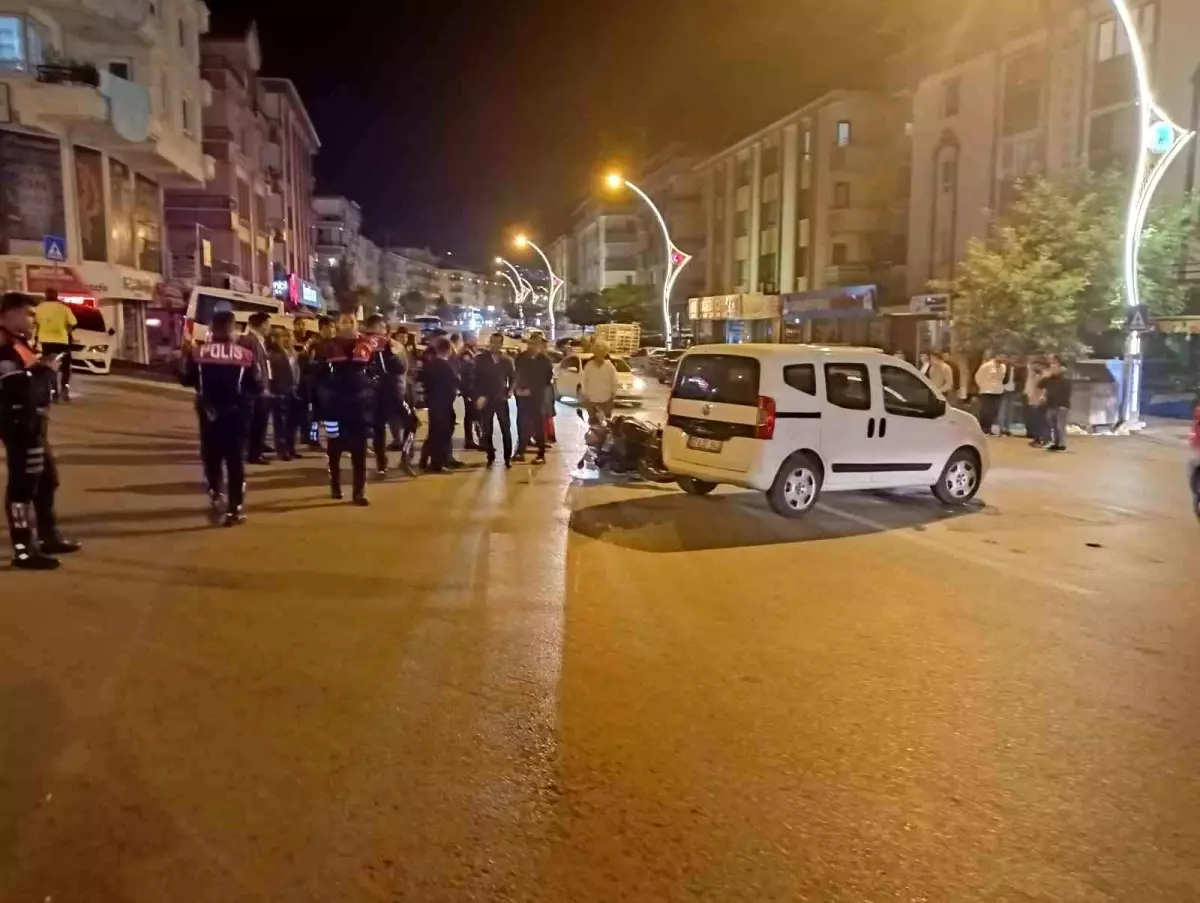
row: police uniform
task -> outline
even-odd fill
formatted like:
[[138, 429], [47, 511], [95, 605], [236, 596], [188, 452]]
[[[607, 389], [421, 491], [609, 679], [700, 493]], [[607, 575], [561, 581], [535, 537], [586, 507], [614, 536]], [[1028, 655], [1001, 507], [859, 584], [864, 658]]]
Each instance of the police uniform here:
[[[14, 551], [13, 564], [18, 567], [44, 569], [56, 567], [58, 562], [51, 556], [79, 550], [78, 544], [63, 539], [56, 527], [54, 504], [58, 481], [55, 463], [48, 441], [48, 412], [55, 386], [55, 373], [43, 364], [24, 338], [0, 328], [0, 435], [6, 450], [8, 476], [5, 505], [9, 529]], [[36, 526], [37, 541], [34, 540], [33, 522]]]
[[340, 464], [343, 451], [350, 454], [353, 477], [353, 498], [356, 504], [365, 505], [366, 459], [368, 436], [374, 404], [374, 393], [368, 372], [374, 348], [373, 336], [358, 335], [353, 337], [339, 336], [325, 340], [318, 346], [315, 354], [317, 394], [327, 437], [327, 452], [331, 493], [334, 498], [342, 498]]
[[[233, 341], [211, 341], [193, 348], [185, 366], [182, 383], [195, 388], [202, 461], [214, 519], [223, 516], [227, 527], [244, 520], [244, 451], [251, 406], [263, 391], [253, 350]], [[223, 494], [227, 490], [228, 506], [222, 511]]]

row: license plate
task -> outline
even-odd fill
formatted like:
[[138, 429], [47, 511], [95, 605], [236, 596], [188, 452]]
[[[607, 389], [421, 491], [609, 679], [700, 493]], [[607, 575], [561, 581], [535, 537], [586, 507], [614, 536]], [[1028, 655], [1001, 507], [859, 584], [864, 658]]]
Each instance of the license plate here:
[[691, 449], [717, 453], [721, 452], [723, 445], [723, 441], [695, 436], [689, 436], [687, 442], [687, 447]]

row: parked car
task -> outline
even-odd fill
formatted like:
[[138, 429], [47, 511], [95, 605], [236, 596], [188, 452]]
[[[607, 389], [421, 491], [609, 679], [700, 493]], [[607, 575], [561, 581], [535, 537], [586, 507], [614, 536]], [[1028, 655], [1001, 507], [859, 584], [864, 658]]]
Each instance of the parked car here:
[[763, 491], [777, 514], [798, 518], [811, 510], [823, 492], [925, 486], [944, 504], [963, 505], [977, 494], [989, 464], [986, 440], [975, 417], [952, 407], [911, 364], [875, 349], [763, 344], [737, 344], [694, 347], [682, 357], [671, 393], [663, 442], [664, 463], [688, 494], [705, 495], [723, 483]]
[[633, 371], [641, 375], [656, 375], [656, 365], [659, 358], [665, 353], [666, 349], [661, 347], [643, 347], [634, 351], [629, 357], [629, 362]]
[[[559, 365], [556, 372], [555, 391], [557, 401], [568, 400], [578, 402], [582, 389], [582, 367], [592, 358], [592, 354], [570, 354]], [[619, 389], [616, 404], [642, 405], [646, 384], [645, 380], [634, 375], [627, 360], [620, 357], [610, 357], [618, 373]]]
[[73, 368], [80, 371], [103, 375], [110, 373], [114, 352], [115, 329], [109, 326], [100, 310], [72, 304], [72, 310], [76, 317], [77, 324], [72, 333], [71, 352], [71, 363]]
[[669, 385], [674, 382], [677, 366], [685, 351], [681, 349], [677, 350], [666, 351], [656, 359], [653, 375], [661, 385]]

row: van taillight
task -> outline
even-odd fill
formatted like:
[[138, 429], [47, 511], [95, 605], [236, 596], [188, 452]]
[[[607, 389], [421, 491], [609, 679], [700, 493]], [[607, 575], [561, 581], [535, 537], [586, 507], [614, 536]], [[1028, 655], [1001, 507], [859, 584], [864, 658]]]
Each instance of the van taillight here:
[[192, 318], [188, 317], [184, 319], [184, 327], [183, 334], [186, 341], [193, 341], [194, 337], [194, 330], [195, 322]]
[[769, 440], [773, 438], [776, 420], [776, 404], [773, 398], [759, 395], [757, 407], [757, 420], [755, 434], [756, 439]]

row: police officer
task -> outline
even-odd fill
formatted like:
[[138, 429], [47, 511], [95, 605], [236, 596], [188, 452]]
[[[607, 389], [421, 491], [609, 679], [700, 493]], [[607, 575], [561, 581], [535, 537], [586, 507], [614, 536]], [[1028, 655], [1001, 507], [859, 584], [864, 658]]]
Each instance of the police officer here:
[[371, 415], [371, 439], [379, 478], [385, 478], [388, 470], [387, 441], [387, 425], [396, 417], [402, 406], [402, 381], [404, 373], [404, 366], [386, 333], [386, 318], [379, 314], [374, 314], [367, 318], [364, 324], [364, 336], [371, 344], [371, 360], [368, 371], [372, 386], [373, 404]]
[[231, 526], [244, 523], [244, 467], [243, 452], [251, 406], [261, 396], [260, 375], [253, 351], [234, 339], [235, 317], [232, 311], [217, 311], [212, 320], [208, 342], [192, 348], [186, 361], [182, 378], [183, 385], [195, 387], [202, 462], [210, 500], [210, 516], [213, 522]]
[[298, 359], [300, 374], [300, 386], [302, 402], [307, 406], [306, 422], [307, 424], [305, 437], [309, 448], [315, 451], [321, 448], [319, 437], [321, 418], [317, 387], [317, 378], [319, 363], [316, 359], [317, 350], [323, 342], [336, 336], [336, 321], [331, 317], [322, 315], [317, 321], [318, 329], [317, 335], [308, 338], [303, 350]]
[[[59, 534], [55, 520], [54, 499], [58, 483], [56, 467], [48, 441], [48, 411], [55, 386], [58, 358], [39, 359], [28, 343], [34, 324], [34, 299], [21, 293], [6, 293], [0, 300], [0, 437], [5, 447], [8, 471], [5, 505], [13, 550], [13, 567], [32, 570], [52, 570], [60, 565], [56, 555], [78, 552], [80, 544], [65, 539]], [[30, 522], [36, 522], [36, 542]]]
[[350, 454], [353, 476], [353, 503], [360, 506], [369, 505], [365, 493], [367, 444], [374, 399], [368, 370], [372, 355], [372, 339], [358, 334], [354, 314], [344, 314], [339, 318], [337, 335], [319, 344], [315, 357], [318, 400], [327, 436], [327, 452], [331, 494], [334, 499], [342, 499], [340, 464], [343, 451]]

